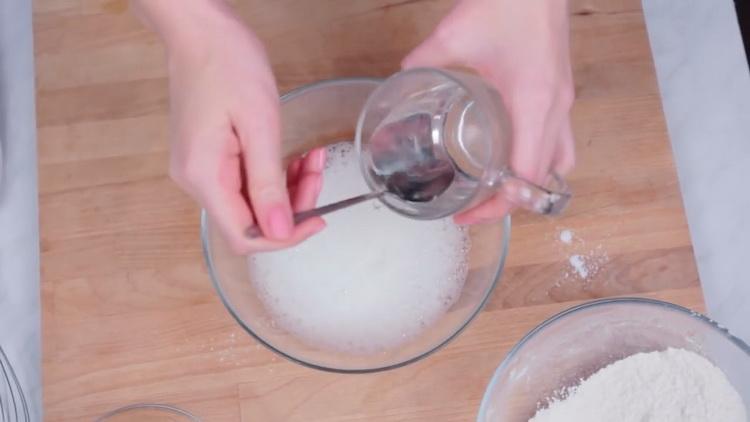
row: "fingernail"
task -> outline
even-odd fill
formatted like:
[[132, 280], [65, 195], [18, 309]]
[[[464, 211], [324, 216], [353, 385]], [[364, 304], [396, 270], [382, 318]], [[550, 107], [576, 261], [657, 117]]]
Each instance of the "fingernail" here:
[[271, 211], [268, 221], [270, 230], [270, 236], [275, 239], [280, 240], [286, 239], [291, 236], [293, 227], [290, 215], [283, 206], [278, 206]]
[[326, 150], [321, 148], [316, 151], [317, 154], [316, 159], [316, 167], [318, 171], [323, 171], [325, 167], [326, 159]]

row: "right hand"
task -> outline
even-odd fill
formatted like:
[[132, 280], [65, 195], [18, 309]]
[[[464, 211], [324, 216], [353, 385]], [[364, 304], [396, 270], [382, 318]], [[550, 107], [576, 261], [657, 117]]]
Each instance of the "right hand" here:
[[[575, 144], [570, 119], [570, 110], [573, 102], [574, 92], [569, 50], [568, 2], [564, 0], [525, 1], [521, 0], [460, 0], [428, 38], [405, 58], [402, 64], [404, 68], [457, 66], [472, 68], [503, 95], [503, 100], [509, 112], [513, 130], [510, 166], [516, 174], [537, 184], [542, 184], [552, 172], [563, 175], [571, 171], [575, 163]], [[515, 206], [501, 191], [480, 204], [455, 215], [454, 220], [459, 224], [473, 224], [502, 218]]]
[[[166, 16], [154, 10], [151, 22], [167, 43], [169, 70], [171, 144], [170, 174], [177, 183], [206, 209], [212, 221], [235, 252], [241, 254], [279, 249], [295, 245], [323, 229], [326, 223], [320, 218], [312, 218], [294, 226], [291, 213], [314, 208], [321, 189], [325, 150], [314, 150], [291, 163], [285, 175], [281, 162], [279, 99], [275, 82], [261, 42], [238, 20], [224, 3], [210, 0], [185, 2], [181, 0], [173, 2], [170, 8], [150, 5], [169, 1], [142, 0], [139, 7], [148, 14], [153, 9], [167, 10]], [[260, 225], [264, 238], [249, 239], [244, 231], [255, 224]]]

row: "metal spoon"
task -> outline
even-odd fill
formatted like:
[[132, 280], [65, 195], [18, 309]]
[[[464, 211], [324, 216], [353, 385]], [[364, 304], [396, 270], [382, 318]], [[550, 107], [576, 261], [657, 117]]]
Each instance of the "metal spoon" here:
[[[377, 198], [387, 193], [395, 195], [406, 201], [413, 202], [429, 202], [444, 192], [451, 184], [455, 175], [453, 169], [449, 166], [440, 165], [427, 167], [417, 166], [410, 168], [408, 172], [399, 171], [384, 177], [386, 189], [357, 196], [306, 211], [295, 213], [293, 219], [295, 225], [307, 219], [320, 216], [373, 199]], [[251, 238], [256, 238], [263, 235], [258, 225], [247, 228], [246, 235]]]

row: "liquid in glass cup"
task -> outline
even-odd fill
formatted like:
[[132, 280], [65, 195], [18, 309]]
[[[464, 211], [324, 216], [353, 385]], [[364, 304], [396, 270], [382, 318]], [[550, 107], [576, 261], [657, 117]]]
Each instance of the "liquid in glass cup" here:
[[387, 190], [386, 182], [394, 173], [429, 172], [447, 167], [453, 171], [452, 183], [439, 195], [428, 202], [410, 202], [396, 195], [384, 195], [380, 199], [393, 210], [409, 217], [420, 219], [435, 219], [448, 216], [479, 204], [499, 191], [515, 205], [540, 214], [557, 214], [564, 209], [570, 197], [570, 193], [563, 179], [551, 172], [543, 185], [537, 185], [514, 174], [509, 163], [511, 150], [512, 130], [510, 118], [499, 93], [478, 76], [467, 71], [430, 68], [419, 68], [399, 72], [384, 81], [369, 97], [359, 117], [356, 133], [356, 144], [360, 157], [363, 175], [371, 189], [375, 191]]

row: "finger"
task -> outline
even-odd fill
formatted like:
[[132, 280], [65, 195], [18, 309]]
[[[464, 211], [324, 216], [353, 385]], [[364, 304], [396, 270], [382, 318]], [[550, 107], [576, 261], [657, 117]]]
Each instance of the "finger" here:
[[288, 248], [296, 245], [306, 240], [321, 231], [326, 227], [326, 222], [321, 218], [318, 217], [305, 220], [296, 226], [288, 239], [281, 241], [264, 238], [257, 238], [249, 240], [247, 244], [247, 248], [245, 253], [269, 252]]
[[[474, 7], [467, 2], [455, 2], [454, 6], [426, 39], [401, 61], [402, 69], [418, 67], [444, 67], [455, 66], [472, 68], [481, 63], [490, 53], [485, 47], [488, 43], [475, 42], [476, 39], [487, 38], [497, 34], [490, 34], [483, 30], [481, 24], [477, 25], [478, 22], [492, 20], [491, 13], [487, 14], [487, 8], [481, 7]], [[466, 37], [466, 22], [475, 23], [469, 31], [473, 31], [473, 37]], [[477, 68], [481, 73], [481, 69]]]
[[233, 117], [239, 135], [245, 163], [247, 183], [251, 206], [259, 226], [265, 237], [275, 240], [288, 240], [293, 232], [292, 210], [286, 185], [286, 179], [281, 163], [279, 107], [278, 100], [271, 92], [256, 92], [245, 108], [247, 112]]
[[206, 178], [196, 179], [192, 187], [192, 193], [196, 200], [203, 205], [212, 221], [232, 250], [236, 253], [243, 254], [248, 250], [249, 242], [244, 234], [246, 229], [254, 224], [254, 220], [247, 202], [241, 191], [240, 158], [236, 155], [218, 163], [220, 168], [217, 172], [219, 176], [218, 180]]
[[432, 34], [413, 50], [402, 60], [401, 65], [402, 69], [407, 69], [417, 67], [444, 67], [451, 64], [457, 64], [452, 62], [455, 55], [450, 43], [450, 37], [441, 36], [444, 31], [443, 25], [439, 25]]
[[565, 118], [561, 128], [559, 141], [558, 142], [554, 159], [554, 168], [556, 173], [563, 176], [571, 172], [575, 165], [575, 142], [570, 120], [570, 118]]
[[303, 162], [293, 198], [293, 208], [295, 212], [305, 211], [314, 208], [316, 205], [318, 197], [322, 188], [323, 177], [322, 173], [325, 165], [326, 154], [325, 149], [317, 149], [308, 153]]
[[458, 214], [454, 216], [455, 223], [461, 225], [469, 225], [502, 219], [506, 215], [512, 210], [513, 205], [500, 194], [496, 194], [485, 202], [471, 209]]
[[293, 246], [307, 239], [325, 228], [326, 224], [322, 218], [314, 218], [308, 219], [296, 226], [290, 237], [284, 241], [280, 241], [264, 238], [250, 238], [245, 234], [246, 228], [252, 226], [252, 219], [245, 200], [240, 194], [217, 189], [206, 190], [201, 192], [205, 194], [198, 199], [203, 203], [209, 216], [233, 252], [239, 255], [246, 255], [252, 253], [279, 250]]
[[417, 47], [402, 60], [401, 65], [402, 69], [407, 69], [419, 67], [443, 67], [448, 65], [446, 59], [449, 55], [445, 48], [431, 39], [429, 39]]
[[309, 173], [322, 173], [325, 167], [326, 159], [327, 156], [326, 149], [321, 147], [322, 148], [316, 148], [308, 152], [301, 163], [300, 170], [300, 176]]
[[287, 187], [295, 184], [299, 177], [301, 167], [303, 160], [303, 156], [295, 159], [291, 162], [287, 168]]
[[293, 200], [293, 209], [295, 213], [309, 210], [315, 208], [320, 191], [322, 187], [322, 175], [318, 174], [309, 174], [299, 181]]
[[297, 184], [301, 167], [302, 161], [302, 156], [292, 161], [289, 165], [287, 169], [286, 175], [287, 190], [290, 198], [294, 198], [296, 192]]
[[325, 165], [326, 153], [325, 148], [316, 148], [309, 151], [304, 155], [293, 160], [289, 165], [287, 171], [287, 179], [288, 185], [296, 184], [303, 173], [312, 171], [321, 173]]
[[553, 117], [551, 101], [545, 94], [539, 94], [536, 98], [532, 96], [518, 99], [511, 107], [511, 114], [514, 130], [511, 153], [511, 167], [516, 174], [523, 178], [532, 182], [539, 183], [543, 182], [549, 171], [555, 152], [555, 147], [557, 140], [559, 124]]

